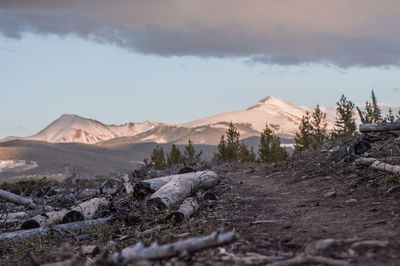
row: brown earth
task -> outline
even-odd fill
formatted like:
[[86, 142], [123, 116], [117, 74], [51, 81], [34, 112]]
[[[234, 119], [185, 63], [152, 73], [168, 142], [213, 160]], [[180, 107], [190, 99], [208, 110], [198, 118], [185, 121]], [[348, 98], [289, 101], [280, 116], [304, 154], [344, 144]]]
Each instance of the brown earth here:
[[[241, 239], [233, 245], [231, 252], [236, 255], [251, 252], [269, 256], [277, 256], [292, 257], [303, 254], [321, 255], [328, 258], [343, 260], [358, 265], [400, 265], [400, 209], [398, 195], [386, 193], [387, 176], [361, 169], [355, 169], [353, 164], [344, 164], [338, 169], [331, 165], [322, 165], [316, 162], [307, 165], [300, 160], [296, 165], [289, 163], [266, 166], [230, 167], [217, 171], [226, 181], [224, 186], [230, 189], [221, 195], [214, 212], [220, 221], [225, 223], [225, 227], [237, 230], [241, 235]], [[311, 251], [312, 243], [324, 239], [344, 240], [324, 249]], [[359, 244], [349, 251], [351, 244], [365, 240], [380, 240], [379, 245]], [[324, 195], [333, 191], [332, 196]]]

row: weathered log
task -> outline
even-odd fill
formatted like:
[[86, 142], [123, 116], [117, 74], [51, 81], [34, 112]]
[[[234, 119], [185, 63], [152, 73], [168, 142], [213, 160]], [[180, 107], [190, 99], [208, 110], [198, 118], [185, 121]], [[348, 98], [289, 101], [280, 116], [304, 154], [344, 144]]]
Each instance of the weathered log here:
[[13, 213], [1, 213], [0, 215], [0, 219], [7, 220], [21, 219], [25, 218], [29, 216], [29, 214], [25, 212], [17, 212]]
[[150, 196], [150, 200], [147, 202], [151, 205], [154, 204], [158, 207], [162, 208], [174, 206], [177, 203], [182, 201], [193, 193], [201, 189], [207, 189], [215, 185], [219, 182], [219, 176], [215, 172], [211, 171], [204, 171], [202, 172], [190, 173], [176, 177], [166, 184], [160, 188], [154, 193]]
[[126, 264], [141, 260], [159, 260], [176, 256], [184, 252], [193, 253], [197, 251], [209, 248], [216, 247], [232, 243], [239, 238], [238, 234], [231, 232], [219, 234], [215, 232], [210, 235], [203, 237], [195, 237], [180, 241], [160, 246], [154, 243], [149, 247], [145, 248], [143, 242], [138, 242], [136, 245], [123, 249], [122, 252], [115, 253], [110, 257], [110, 262], [119, 265], [126, 265]]
[[61, 234], [68, 232], [72, 232], [90, 229], [95, 226], [100, 226], [108, 224], [112, 219], [109, 217], [105, 218], [93, 220], [81, 221], [73, 223], [64, 224], [56, 225], [53, 227], [43, 227], [27, 230], [23, 230], [11, 232], [0, 234], [0, 241], [8, 242], [12, 241], [25, 240], [35, 237], [40, 237], [55, 231]]
[[178, 210], [173, 212], [168, 215], [166, 219], [169, 221], [173, 221], [175, 223], [181, 223], [184, 219], [188, 219], [197, 212], [200, 207], [196, 199], [192, 197], [189, 197], [183, 201]]
[[181, 174], [167, 176], [143, 180], [137, 183], [134, 188], [135, 196], [140, 198], [153, 193], [169, 182], [177, 178], [185, 179], [186, 178], [193, 178], [193, 175], [198, 176], [199, 176], [207, 172], [208, 171], [201, 171], [197, 172], [192, 172]]
[[26, 197], [25, 197], [0, 189], [0, 199], [8, 201], [13, 203], [17, 205], [21, 205], [32, 209], [39, 209], [40, 207], [40, 205], [36, 204], [33, 199]]
[[396, 174], [400, 174], [400, 165], [393, 165], [382, 162], [375, 158], [359, 158], [355, 160], [356, 164], [365, 165], [366, 165], [376, 170], [382, 171], [384, 172]]
[[52, 224], [74, 222], [84, 220], [89, 220], [93, 219], [96, 212], [101, 206], [105, 206], [109, 204], [108, 200], [104, 198], [94, 198], [87, 201], [81, 203], [75, 206], [70, 209], [63, 209], [59, 211], [48, 212], [48, 213], [38, 215], [31, 218], [22, 223], [21, 228], [23, 230], [52, 225]]
[[359, 128], [360, 132], [377, 132], [392, 131], [396, 131], [400, 130], [400, 122], [396, 122], [394, 123], [385, 123], [367, 124], [360, 124]]

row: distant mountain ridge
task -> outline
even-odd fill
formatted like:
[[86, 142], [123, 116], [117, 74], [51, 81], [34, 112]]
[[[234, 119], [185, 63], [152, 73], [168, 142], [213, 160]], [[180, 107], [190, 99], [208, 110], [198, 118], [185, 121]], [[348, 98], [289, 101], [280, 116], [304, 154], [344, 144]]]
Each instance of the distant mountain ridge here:
[[[284, 100], [276, 98], [272, 96], [268, 96], [246, 110], [240, 110], [216, 115], [182, 124], [172, 125], [147, 121], [140, 123], [129, 123], [122, 125], [107, 125], [95, 120], [83, 118], [79, 116], [69, 114], [63, 115], [44, 129], [35, 135], [24, 139], [56, 143], [72, 143], [114, 145], [132, 143], [147, 143], [147, 142], [184, 144], [190, 139], [196, 144], [216, 145], [222, 133], [223, 135], [231, 122], [237, 126], [242, 138], [246, 138], [259, 135], [267, 123], [276, 134], [283, 138], [292, 139], [297, 131], [302, 117], [308, 109], [302, 107], [298, 107]], [[328, 121], [328, 128], [333, 128], [333, 121]]]

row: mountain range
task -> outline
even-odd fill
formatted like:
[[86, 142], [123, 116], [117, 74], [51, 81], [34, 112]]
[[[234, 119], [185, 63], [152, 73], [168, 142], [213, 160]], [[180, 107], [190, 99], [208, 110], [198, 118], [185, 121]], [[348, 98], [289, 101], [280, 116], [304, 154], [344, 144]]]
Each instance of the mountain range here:
[[[298, 107], [284, 100], [276, 98], [272, 96], [268, 96], [246, 110], [235, 111], [212, 116], [182, 124], [168, 124], [153, 122], [129, 123], [122, 125], [106, 125], [98, 121], [81, 117], [76, 115], [65, 114], [35, 135], [24, 139], [29, 140], [41, 141], [53, 143], [74, 143], [107, 145], [111, 144], [144, 143], [152, 142], [159, 143], [167, 143], [186, 144], [190, 138], [196, 144], [216, 145], [219, 141], [221, 135], [224, 134], [231, 122], [238, 128], [242, 139], [254, 136], [259, 136], [266, 124], [279, 136], [284, 139], [293, 139], [297, 131], [302, 117], [308, 109], [302, 107]], [[333, 122], [328, 120], [328, 128], [333, 128]]]
[[[212, 116], [182, 124], [169, 124], [153, 122], [129, 123], [122, 125], [106, 125], [98, 121], [81, 117], [76, 115], [63, 115], [37, 134], [24, 138], [10, 138], [0, 141], [0, 183], [5, 181], [46, 177], [58, 180], [66, 177], [65, 170], [72, 166], [79, 176], [90, 177], [97, 175], [107, 176], [111, 173], [124, 172], [137, 168], [144, 158], [149, 158], [153, 149], [158, 145], [164, 148], [164, 151], [169, 152], [172, 144], [176, 144], [178, 148], [182, 150], [189, 140], [193, 141], [196, 151], [202, 151], [202, 159], [211, 159], [222, 134], [225, 134], [231, 121], [239, 130], [241, 139], [247, 145], [253, 147], [257, 153], [260, 135], [266, 124], [280, 137], [283, 145], [289, 146], [293, 145], [293, 139], [307, 108], [298, 107], [284, 100], [269, 96], [245, 110], [235, 111]], [[328, 128], [333, 128], [333, 122], [328, 120]]]

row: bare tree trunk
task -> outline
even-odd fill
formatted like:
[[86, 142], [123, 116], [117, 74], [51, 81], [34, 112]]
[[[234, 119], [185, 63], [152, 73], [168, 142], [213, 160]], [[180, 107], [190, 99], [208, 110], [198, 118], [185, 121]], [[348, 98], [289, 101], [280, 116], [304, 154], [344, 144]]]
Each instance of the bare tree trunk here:
[[140, 181], [136, 184], [134, 189], [135, 191], [135, 196], [141, 198], [147, 195], [147, 194], [151, 194], [160, 189], [160, 188], [168, 183], [173, 180], [177, 178], [185, 179], [186, 178], [193, 178], [193, 176], [200, 176], [208, 171], [200, 171], [198, 172], [194, 172], [183, 174], [173, 175], [156, 178], [149, 179]]
[[110, 218], [102, 218], [102, 219], [82, 221], [66, 224], [56, 225], [52, 228], [48, 227], [42, 227], [28, 230], [24, 230], [0, 234], [0, 241], [8, 242], [12, 241], [25, 240], [35, 237], [43, 236], [52, 232], [57, 231], [61, 234], [69, 231], [72, 232], [76, 231], [87, 230], [95, 226], [99, 226], [108, 224], [110, 222]]
[[357, 164], [366, 165], [376, 170], [396, 174], [400, 174], [400, 165], [393, 165], [382, 162], [374, 158], [358, 158], [356, 161]]
[[359, 127], [360, 132], [376, 132], [393, 131], [400, 130], [400, 123], [398, 122], [394, 123], [386, 123], [368, 124], [361, 124]]
[[63, 209], [59, 211], [48, 212], [48, 213], [35, 216], [27, 220], [21, 225], [21, 229], [29, 229], [46, 226], [63, 222], [65, 223], [78, 221], [81, 220], [89, 220], [93, 219], [96, 212], [101, 206], [106, 206], [110, 203], [107, 199], [103, 198], [94, 198], [87, 201], [81, 203], [70, 209]]
[[151, 246], [146, 248], [142, 242], [139, 242], [134, 246], [123, 249], [121, 253], [115, 253], [110, 257], [110, 262], [120, 265], [125, 265], [137, 261], [146, 259], [151, 260], [156, 260], [173, 257], [185, 252], [191, 253], [208, 248], [216, 247], [232, 243], [240, 237], [235, 233], [231, 232], [219, 234], [214, 232], [210, 235], [203, 237], [194, 237], [181, 241], [159, 246], [156, 244], [152, 244]]
[[163, 208], [167, 207], [168, 208], [182, 201], [193, 193], [201, 189], [208, 189], [218, 183], [220, 178], [215, 172], [211, 171], [204, 171], [202, 172], [190, 173], [180, 176], [176, 177], [156, 191], [154, 194], [152, 194], [148, 203], [156, 205], [158, 207]]
[[190, 198], [185, 199], [177, 211], [173, 212], [167, 216], [167, 220], [170, 220], [176, 223], [181, 223], [184, 219], [188, 219], [197, 212], [200, 207], [196, 199], [192, 197], [188, 197]]
[[38, 209], [41, 207], [35, 203], [33, 199], [26, 197], [21, 196], [4, 190], [0, 189], [0, 199], [8, 201], [13, 203], [17, 205], [20, 205], [25, 206], [32, 209]]

